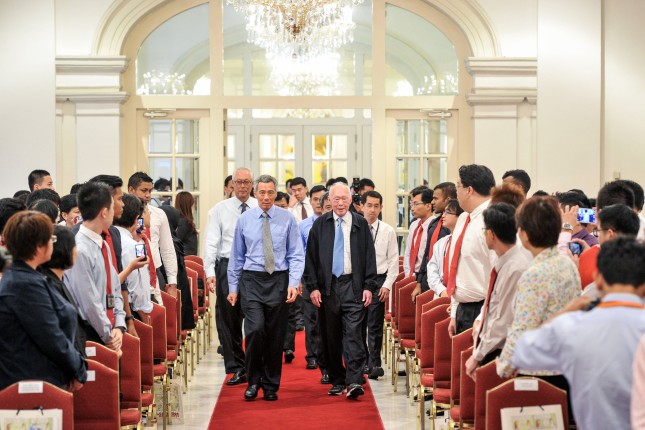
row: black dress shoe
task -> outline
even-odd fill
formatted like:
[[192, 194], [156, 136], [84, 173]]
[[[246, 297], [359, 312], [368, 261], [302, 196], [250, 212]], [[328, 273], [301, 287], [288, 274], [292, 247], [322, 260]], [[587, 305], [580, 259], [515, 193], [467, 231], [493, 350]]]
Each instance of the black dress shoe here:
[[346, 397], [350, 399], [354, 399], [358, 397], [359, 396], [364, 394], [364, 390], [362, 386], [363, 385], [358, 384], [354, 383], [356, 384], [351, 384], [347, 392], [347, 393]]
[[379, 367], [374, 367], [371, 372], [370, 377], [372, 380], [371, 376], [377, 377], [373, 379], [375, 379], [379, 377], [384, 376], [384, 372], [383, 368]]
[[244, 394], [244, 398], [247, 400], [252, 400], [256, 398], [258, 394], [258, 385], [249, 385], [245, 391]]
[[276, 392], [269, 390], [264, 390], [264, 399], [268, 401], [273, 401], [278, 400], [278, 396]]
[[361, 376], [360, 383], [361, 384], [366, 384], [367, 382], [365, 377], [363, 376]]
[[370, 368], [366, 365], [365, 365], [362, 370], [362, 373], [365, 374], [370, 374], [371, 372]]
[[307, 364], [306, 369], [317, 369], [318, 367], [318, 365], [315, 359], [310, 359]]
[[287, 363], [291, 363], [293, 361], [294, 357], [294, 351], [290, 350], [286, 350], [284, 353], [285, 362]]
[[345, 390], [345, 386], [343, 385], [335, 385], [329, 390], [328, 395], [342, 395]]
[[296, 331], [298, 332], [303, 331], [305, 330], [305, 326], [303, 325], [296, 325]]
[[219, 345], [217, 349], [217, 353], [223, 356], [223, 346], [221, 345]]
[[239, 371], [235, 373], [233, 377], [226, 382], [226, 384], [230, 386], [237, 385], [248, 382], [247, 381], [247, 377], [244, 371]]
[[330, 379], [328, 374], [324, 374], [321, 379], [321, 384], [331, 384]]
[[406, 372], [405, 370], [402, 370], [398, 371], [398, 376], [406, 376]]

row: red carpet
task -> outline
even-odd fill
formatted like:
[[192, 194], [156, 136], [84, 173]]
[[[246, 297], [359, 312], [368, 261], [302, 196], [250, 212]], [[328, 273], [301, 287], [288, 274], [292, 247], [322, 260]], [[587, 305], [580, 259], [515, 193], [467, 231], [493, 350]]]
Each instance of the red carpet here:
[[270, 402], [263, 400], [261, 389], [257, 399], [250, 401], [244, 400], [243, 394], [248, 384], [230, 387], [223, 385], [209, 425], [208, 430], [224, 429], [228, 430], [265, 428], [270, 429], [286, 428], [292, 426], [297, 429], [336, 429], [369, 430], [384, 429], [369, 383], [364, 386], [365, 394], [354, 401], [342, 396], [328, 396], [327, 392], [332, 386], [320, 384], [321, 374], [319, 370], [305, 370], [306, 363], [305, 336], [304, 331], [296, 333], [296, 356], [292, 363], [284, 363], [278, 401]]

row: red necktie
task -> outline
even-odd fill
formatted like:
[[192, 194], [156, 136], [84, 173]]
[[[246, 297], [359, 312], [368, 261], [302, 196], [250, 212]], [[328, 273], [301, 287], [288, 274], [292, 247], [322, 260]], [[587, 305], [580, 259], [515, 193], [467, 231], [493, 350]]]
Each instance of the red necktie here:
[[452, 237], [450, 237], [447, 242], [447, 243], [446, 247], [444, 251], [443, 262], [443, 275], [442, 282], [444, 286], [448, 286], [447, 285], [449, 274], [449, 263], [448, 265], [449, 257], [449, 253], [450, 245]]
[[307, 219], [308, 215], [307, 214], [306, 207], [305, 209], [304, 203], [301, 202], [301, 220], [303, 220]]
[[[497, 272], [495, 268], [493, 268], [491, 274], [490, 282], [486, 300], [483, 313], [482, 320], [480, 326], [480, 334], [487, 314], [487, 309], [489, 305], [490, 298], [492, 294], [496, 280], [497, 276]], [[479, 344], [480, 338], [478, 335], [477, 339], [476, 346]]]
[[108, 230], [103, 230], [102, 233], [104, 237], [104, 240], [108, 243], [110, 250], [112, 258], [112, 264], [116, 271], [119, 272], [118, 269], [117, 265], [115, 252], [111, 235]]
[[[107, 282], [106, 293], [108, 295], [112, 295], [111, 278], [111, 269], [109, 261], [108, 252], [108, 246], [104, 240], [102, 243], [102, 248], [101, 248], [104, 260], [107, 278]], [[113, 328], [115, 322], [114, 311], [113, 309], [107, 309], [106, 312], [108, 318]]]
[[428, 260], [429, 262], [433, 255], [433, 248], [436, 243], [437, 242], [440, 231], [442, 228], [443, 218], [440, 218], [439, 222], [434, 231], [430, 241], [429, 250]]
[[142, 236], [146, 245], [147, 249], [148, 259], [150, 278], [150, 283], [152, 287], [156, 288], [157, 284], [157, 279], [156, 270], [152, 256], [151, 249], [148, 237], [144, 234]]
[[414, 233], [413, 238], [413, 243], [412, 241], [413, 246], [411, 251], [409, 263], [410, 263], [410, 272], [409, 276], [413, 276], [411, 275], [414, 274], [418, 252], [419, 251], [420, 243], [423, 231], [423, 227], [420, 221]]
[[466, 230], [468, 225], [470, 221], [470, 215], [468, 215], [465, 224], [461, 233], [456, 243], [451, 262], [450, 266], [449, 279], [447, 287], [447, 293], [450, 298], [454, 292], [456, 287], [456, 283], [457, 269], [460, 256], [461, 247]]

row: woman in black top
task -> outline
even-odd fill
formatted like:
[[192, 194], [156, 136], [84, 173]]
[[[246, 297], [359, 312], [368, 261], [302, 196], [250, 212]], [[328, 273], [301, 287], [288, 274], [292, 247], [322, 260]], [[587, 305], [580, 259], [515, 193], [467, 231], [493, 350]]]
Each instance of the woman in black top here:
[[180, 218], [176, 231], [176, 235], [180, 239], [184, 246], [184, 251], [185, 255], [197, 256], [198, 240], [197, 231], [195, 226], [193, 214], [193, 209], [195, 205], [195, 200], [191, 193], [183, 191], [177, 194], [175, 202], [175, 208], [179, 210]]
[[64, 271], [72, 268], [76, 259], [77, 255], [74, 233], [69, 228], [62, 226], [54, 226], [54, 233], [57, 239], [53, 247], [53, 252], [50, 260], [40, 266], [40, 272], [46, 277], [48, 281], [74, 308], [77, 314], [77, 325], [74, 343], [76, 350], [80, 352], [83, 357], [86, 358], [85, 348], [86, 336], [84, 323], [73, 297], [63, 282]]
[[77, 323], [77, 312], [36, 268], [50, 259], [56, 239], [51, 221], [46, 215], [33, 211], [23, 211], [12, 216], [3, 230], [3, 241], [15, 260], [9, 270], [4, 273], [0, 285], [0, 326], [3, 330], [0, 339], [0, 390], [16, 382], [32, 379], [45, 381], [72, 391], [80, 389], [87, 379], [87, 363], [74, 346]]

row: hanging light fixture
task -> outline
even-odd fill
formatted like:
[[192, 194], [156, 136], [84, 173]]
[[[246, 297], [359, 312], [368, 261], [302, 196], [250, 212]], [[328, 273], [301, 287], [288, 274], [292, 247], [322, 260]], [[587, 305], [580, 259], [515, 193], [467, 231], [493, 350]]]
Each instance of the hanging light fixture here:
[[271, 81], [275, 91], [282, 96], [328, 96], [337, 95], [338, 82], [339, 78], [338, 67], [341, 56], [337, 53], [327, 53], [308, 58], [308, 61], [297, 62], [289, 58], [279, 57], [271, 59], [272, 68]]

